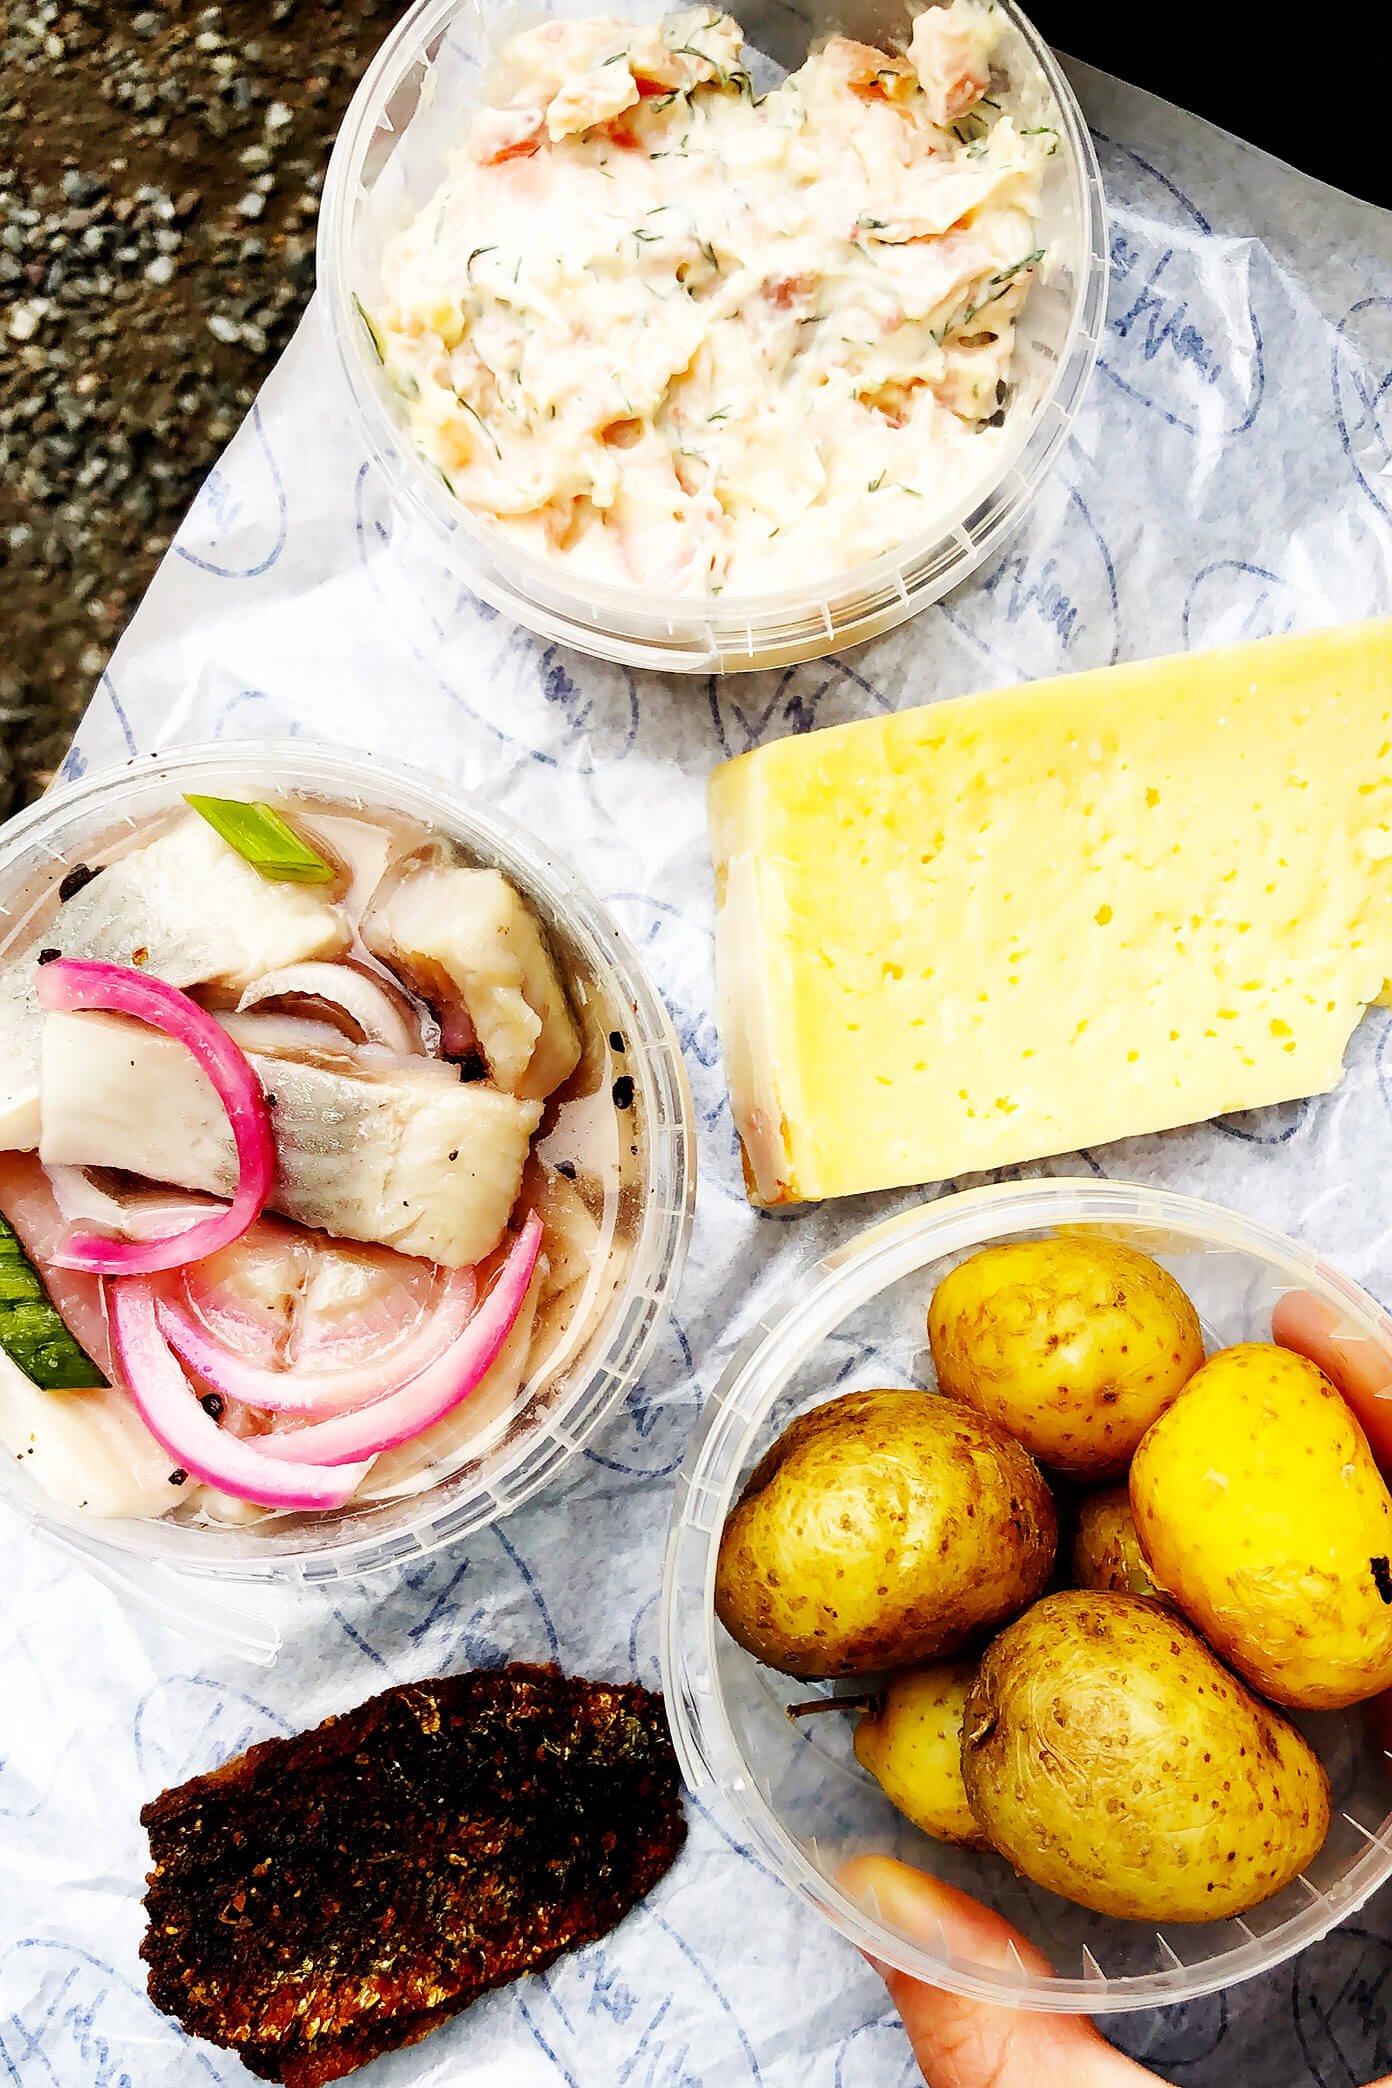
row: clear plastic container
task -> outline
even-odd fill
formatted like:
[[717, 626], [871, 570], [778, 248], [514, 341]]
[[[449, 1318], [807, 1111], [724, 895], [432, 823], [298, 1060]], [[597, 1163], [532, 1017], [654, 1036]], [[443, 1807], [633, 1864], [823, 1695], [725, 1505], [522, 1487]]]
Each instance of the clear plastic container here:
[[[492, 54], [505, 36], [548, 15], [582, 16], [604, 10], [593, 0], [520, 9], [510, 0], [420, 0], [385, 42], [350, 105], [331, 159], [319, 222], [317, 274], [330, 337], [360, 434], [382, 470], [401, 515], [425, 534], [479, 596], [543, 636], [609, 659], [663, 670], [726, 671], [781, 665], [860, 642], [899, 622], [961, 583], [1023, 519], [1070, 427], [1091, 373], [1106, 312], [1107, 250], [1104, 198], [1093, 146], [1072, 90], [1041, 38], [1010, 0], [998, 0], [1008, 23], [997, 54], [1006, 105], [1030, 123], [1054, 125], [1061, 141], [1046, 176], [1040, 238], [1048, 256], [1020, 314], [1005, 439], [978, 480], [929, 517], [917, 536], [837, 580], [772, 592], [669, 597], [592, 582], [520, 549], [465, 510], [416, 451], [357, 307], [375, 305], [383, 244], [432, 196], [463, 137], [466, 113], [479, 101]], [[802, 16], [779, 0], [736, 9], [751, 48], [767, 63], [756, 75], [762, 87], [800, 65], [814, 43], [836, 29], [878, 43], [902, 34], [921, 7], [906, 0], [838, 0]], [[616, 11], [628, 19], [656, 20], [673, 10], [661, 0], [626, 0]]]
[[[811, 1690], [758, 1664], [725, 1633], [713, 1614], [714, 1569], [722, 1523], [749, 1470], [796, 1413], [856, 1386], [933, 1381], [924, 1322], [932, 1287], [947, 1270], [982, 1245], [1070, 1230], [1124, 1240], [1158, 1257], [1184, 1285], [1199, 1310], [1209, 1348], [1270, 1336], [1272, 1303], [1301, 1287], [1338, 1309], [1345, 1325], [1392, 1354], [1392, 1316], [1312, 1252], [1257, 1222], [1199, 1200], [1133, 1184], [1056, 1178], [954, 1194], [868, 1230], [803, 1273], [769, 1308], [730, 1362], [705, 1410], [679, 1479], [665, 1565], [662, 1660], [669, 1716], [686, 1781], [697, 1795], [724, 1810], [766, 1864], [862, 1950], [915, 1976], [980, 2000], [1053, 2011], [1123, 2011], [1178, 2003], [1270, 1969], [1357, 1909], [1392, 1873], [1392, 1764], [1370, 1706], [1341, 1713], [1291, 1714], [1319, 1751], [1332, 1778], [1332, 1826], [1324, 1848], [1298, 1880], [1239, 1920], [1159, 1927], [1097, 1915], [1018, 1878], [1001, 1857], [976, 1855], [927, 1838], [896, 1812], [850, 1751], [854, 1716], [788, 1720], [783, 1707]], [[969, 1891], [1003, 1914], [1049, 1957], [1057, 1976], [987, 1963], [912, 1939], [845, 1894], [835, 1880], [848, 1859], [870, 1853], [896, 1856]]]
[[323, 1514], [274, 1515], [242, 1527], [215, 1527], [170, 1519], [106, 1519], [64, 1510], [25, 1481], [23, 1462], [0, 1458], [0, 1499], [115, 1587], [203, 1637], [264, 1661], [274, 1657], [279, 1635], [266, 1603], [227, 1595], [228, 1583], [311, 1583], [365, 1574], [427, 1554], [519, 1507], [573, 1458], [636, 1378], [669, 1309], [685, 1256], [694, 1196], [695, 1141], [688, 1084], [672, 1024], [634, 949], [599, 900], [526, 832], [479, 799], [388, 760], [286, 740], [203, 747], [143, 757], [55, 792], [19, 815], [0, 835], [0, 958], [66, 869], [178, 803], [183, 792], [273, 797], [281, 805], [349, 809], [406, 818], [458, 845], [466, 857], [501, 870], [535, 908], [568, 970], [598, 994], [598, 1011], [624, 1033], [622, 1067], [633, 1079], [634, 1190], [622, 1190], [627, 1261], [613, 1293], [593, 1310], [553, 1374], [534, 1374], [498, 1441], [419, 1492]]

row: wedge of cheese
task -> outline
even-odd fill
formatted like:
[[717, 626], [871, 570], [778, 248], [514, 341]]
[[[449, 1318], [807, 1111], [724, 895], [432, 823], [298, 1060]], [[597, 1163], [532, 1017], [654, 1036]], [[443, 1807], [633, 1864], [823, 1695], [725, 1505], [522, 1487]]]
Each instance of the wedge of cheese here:
[[717, 884], [718, 1020], [750, 1195], [766, 1205], [935, 1181], [1330, 1089], [1340, 1078], [1344, 1048], [1365, 1006], [1388, 996], [1392, 962], [1392, 621], [1380, 621], [1010, 688], [783, 740], [718, 768], [709, 793]]

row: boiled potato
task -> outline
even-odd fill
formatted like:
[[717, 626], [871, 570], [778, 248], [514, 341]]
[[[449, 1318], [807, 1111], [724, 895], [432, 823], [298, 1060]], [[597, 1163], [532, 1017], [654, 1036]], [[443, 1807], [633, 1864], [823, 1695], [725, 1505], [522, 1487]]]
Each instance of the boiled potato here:
[[1074, 1584], [1081, 1588], [1112, 1591], [1147, 1597], [1169, 1604], [1169, 1598], [1149, 1570], [1133, 1520], [1128, 1485], [1124, 1482], [1085, 1495], [1079, 1506], [1071, 1553]]
[[1221, 1351], [1207, 1362], [1143, 1440], [1132, 1467], [1129, 1491], [1137, 1530], [1149, 1567], [1222, 1657], [1263, 1694], [1282, 1704], [1325, 1709], [1351, 1705], [1392, 1686], [1392, 1501], [1354, 1414], [1328, 1379], [1308, 1359], [1274, 1345], [1251, 1342]]
[[796, 1419], [756, 1467], [725, 1524], [716, 1564], [716, 1613], [735, 1639], [765, 1664], [803, 1677], [834, 1677], [912, 1665], [958, 1649], [1031, 1601], [1047, 1583], [1058, 1533], [1051, 1493], [1030, 1456], [1002, 1430], [954, 1402], [916, 1389], [877, 1389], [842, 1394]]
[[967, 1700], [963, 1737], [963, 1780], [972, 1811], [994, 1846], [1031, 1880], [1102, 1914], [1154, 1922], [1214, 1920], [1240, 1914], [1289, 1884], [1319, 1850], [1329, 1825], [1329, 1790], [1322, 1764], [1302, 1736], [1233, 1678], [1184, 1622], [1148, 1600], [1086, 1589], [1049, 1595], [1004, 1629], [987, 1650]]
[[965, 1702], [978, 1670], [976, 1660], [944, 1661], [900, 1672], [891, 1679], [862, 1718], [854, 1736], [854, 1752], [897, 1809], [933, 1838], [975, 1849], [988, 1849], [990, 1844], [971, 1811], [962, 1778], [961, 1743]]
[[1122, 1475], [1141, 1436], [1204, 1360], [1198, 1316], [1180, 1286], [1158, 1263], [1134, 1249], [1099, 1237], [1065, 1236], [991, 1246], [969, 1257], [939, 1283], [929, 1306], [928, 1335], [939, 1386], [1011, 1431], [1041, 1463], [1069, 1476], [1098, 1481]]

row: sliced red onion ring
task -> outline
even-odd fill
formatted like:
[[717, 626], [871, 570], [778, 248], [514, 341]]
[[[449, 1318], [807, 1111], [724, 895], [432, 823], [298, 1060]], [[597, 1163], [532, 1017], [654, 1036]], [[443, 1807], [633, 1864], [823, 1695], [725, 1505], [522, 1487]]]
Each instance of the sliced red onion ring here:
[[469, 1322], [478, 1294], [473, 1270], [449, 1271], [435, 1302], [409, 1337], [384, 1355], [334, 1369], [269, 1368], [235, 1354], [215, 1338], [180, 1298], [162, 1289], [156, 1295], [156, 1310], [160, 1331], [181, 1360], [211, 1386], [231, 1400], [267, 1410], [326, 1417], [366, 1407], [404, 1387], [458, 1340]]
[[421, 1040], [386, 986], [351, 965], [307, 960], [263, 974], [244, 991], [237, 1005], [240, 1014], [267, 1000], [285, 997], [306, 997], [327, 1003], [341, 1010], [361, 1032], [365, 1039], [402, 1054], [419, 1053]]
[[458, 1339], [410, 1383], [369, 1406], [332, 1418], [256, 1438], [256, 1453], [270, 1459], [309, 1459], [334, 1466], [371, 1456], [412, 1439], [434, 1425], [474, 1391], [498, 1355], [527, 1296], [542, 1243], [543, 1227], [538, 1215], [530, 1213], [501, 1268], [491, 1290]]
[[147, 1428], [175, 1462], [191, 1476], [226, 1493], [265, 1507], [284, 1510], [338, 1509], [348, 1501], [368, 1471], [371, 1460], [350, 1464], [340, 1461], [333, 1471], [312, 1463], [267, 1458], [254, 1446], [258, 1438], [241, 1438], [218, 1426], [201, 1404], [159, 1329], [153, 1285], [142, 1275], [107, 1284], [108, 1308], [115, 1358], [123, 1383]]
[[233, 1202], [180, 1232], [147, 1241], [121, 1241], [79, 1231], [72, 1233], [52, 1258], [58, 1266], [114, 1275], [151, 1272], [179, 1266], [218, 1251], [240, 1237], [258, 1216], [270, 1193], [275, 1167], [274, 1141], [264, 1096], [246, 1057], [215, 1020], [179, 989], [136, 969], [112, 964], [59, 958], [37, 968], [37, 998], [44, 1009], [63, 1011], [97, 1010], [139, 1018], [185, 1046], [200, 1065], [226, 1110], [240, 1167]]

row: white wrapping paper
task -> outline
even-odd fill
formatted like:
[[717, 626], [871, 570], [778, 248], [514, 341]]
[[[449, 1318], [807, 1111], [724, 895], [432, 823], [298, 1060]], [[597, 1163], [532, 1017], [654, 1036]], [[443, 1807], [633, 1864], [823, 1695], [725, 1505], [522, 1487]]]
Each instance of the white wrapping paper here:
[[[296, 1597], [280, 1664], [263, 1673], [174, 1635], [9, 1526], [0, 1539], [0, 2061], [23, 2088], [173, 2088], [248, 2080], [237, 2060], [188, 2041], [148, 2007], [138, 1953], [146, 1846], [136, 1818], [143, 1798], [259, 1738], [304, 1727], [390, 1683], [473, 1664], [556, 1656], [572, 1672], [657, 1681], [657, 1583], [673, 1474], [701, 1397], [767, 1291], [797, 1263], [909, 1198], [864, 1198], [819, 1212], [757, 1217], [745, 1205], [711, 1014], [711, 895], [702, 798], [711, 763], [776, 735], [984, 686], [1392, 609], [1392, 228], [1390, 222], [1145, 96], [1077, 68], [1113, 211], [1114, 286], [1103, 359], [1074, 436], [1027, 526], [977, 579], [906, 627], [844, 657], [724, 681], [645, 677], [548, 648], [482, 606], [394, 527], [381, 490], [350, 437], [313, 312], [201, 495], [95, 696], [65, 773], [193, 739], [297, 733], [377, 748], [474, 787], [544, 834], [610, 902], [639, 942], [678, 1022], [699, 1114], [701, 1178], [693, 1252], [677, 1312], [637, 1395], [549, 1492], [505, 1523], [416, 1568]], [[483, 2002], [420, 2048], [381, 2062], [368, 2078], [392, 2088], [905, 2088], [919, 2077], [877, 1978], [735, 1841], [722, 1822], [693, 1807], [689, 1847], [666, 1884], [604, 1944]], [[1046, 1164], [1167, 1183], [1239, 1206], [1313, 1243], [1392, 1303], [1392, 1019], [1377, 1011], [1362, 1024], [1336, 1095]], [[1226, 1996], [1111, 2025], [1120, 2042], [1179, 2084], [1346, 2088], [1392, 2068], [1392, 1896], [1289, 1966]]]

